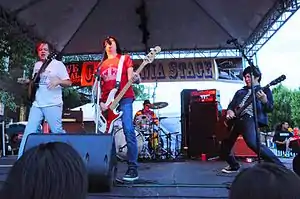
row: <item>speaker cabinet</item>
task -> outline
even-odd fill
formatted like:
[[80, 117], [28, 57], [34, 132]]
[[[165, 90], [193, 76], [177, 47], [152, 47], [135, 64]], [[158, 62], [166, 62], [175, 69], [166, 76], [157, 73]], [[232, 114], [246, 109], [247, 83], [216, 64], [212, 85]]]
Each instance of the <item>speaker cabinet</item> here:
[[191, 103], [189, 120], [189, 130], [188, 134], [189, 140], [188, 156], [192, 158], [193, 157], [200, 157], [202, 153], [205, 153], [208, 158], [216, 156], [218, 152], [219, 146], [215, 133], [218, 116], [217, 102], [205, 103], [194, 102]]
[[24, 151], [26, 151], [31, 148], [38, 145], [43, 144], [41, 143], [55, 142], [57, 141], [66, 143], [70, 145], [79, 153], [83, 160], [86, 164], [88, 172], [89, 192], [95, 192], [110, 191], [114, 183], [116, 178], [117, 166], [117, 162], [115, 144], [114, 140], [111, 134], [30, 134], [27, 138]]
[[182, 153], [186, 153], [187, 152], [183, 149], [186, 147], [188, 147], [189, 141], [189, 134], [188, 136], [189, 128], [189, 120], [190, 104], [191, 92], [196, 91], [198, 91], [195, 89], [183, 89], [181, 93], [181, 151]]

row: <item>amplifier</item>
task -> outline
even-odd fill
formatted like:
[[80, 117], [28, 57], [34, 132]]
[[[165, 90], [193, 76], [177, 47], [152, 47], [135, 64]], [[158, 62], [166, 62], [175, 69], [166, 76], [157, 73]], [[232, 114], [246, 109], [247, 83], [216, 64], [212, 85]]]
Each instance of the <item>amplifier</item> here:
[[190, 95], [190, 103], [197, 102], [203, 103], [212, 102], [220, 102], [220, 92], [218, 90], [214, 89], [211, 89], [207, 90], [202, 90], [192, 91]]
[[73, 122], [82, 123], [83, 121], [83, 112], [82, 110], [76, 111], [74, 111], [68, 110], [64, 112], [62, 118], [62, 122]]

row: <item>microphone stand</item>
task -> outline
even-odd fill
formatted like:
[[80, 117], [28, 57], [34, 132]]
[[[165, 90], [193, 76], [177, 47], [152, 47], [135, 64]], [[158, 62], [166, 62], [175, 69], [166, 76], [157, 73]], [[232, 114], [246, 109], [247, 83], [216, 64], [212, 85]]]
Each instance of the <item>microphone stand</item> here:
[[[158, 81], [156, 77], [156, 81], [152, 96], [153, 100], [153, 105], [155, 103], [156, 99], [156, 90], [158, 85]], [[157, 115], [159, 121], [159, 109], [157, 109]]]
[[[98, 68], [95, 74], [94, 73], [95, 79], [95, 81], [92, 90], [92, 98], [94, 105], [96, 101], [96, 108], [95, 115], [96, 113], [95, 124], [95, 134], [98, 134], [99, 117], [100, 105], [100, 97], [101, 89], [100, 85], [101, 81], [100, 70], [99, 68], [102, 64], [104, 60], [105, 50], [104, 48], [102, 55], [101, 62], [97, 65]], [[96, 100], [95, 99], [95, 91], [96, 93]]]
[[154, 88], [152, 96], [153, 99], [153, 103], [155, 103], [156, 95], [156, 91], [158, 84], [157, 78], [156, 80], [155, 87]]
[[246, 55], [240, 44], [239, 44], [237, 39], [231, 38], [233, 39], [228, 40], [227, 43], [228, 44], [229, 44], [233, 43], [238, 50], [239, 48], [239, 50], [248, 63], [251, 69], [250, 71], [251, 79], [251, 86], [252, 100], [252, 104], [254, 121], [256, 136], [256, 142], [258, 153], [258, 163], [260, 163], [261, 145], [259, 133], [258, 129], [257, 112], [256, 104], [257, 100], [256, 101], [256, 96], [253, 83], [254, 81], [254, 77], [253, 72], [254, 74], [255, 67], [252, 61]]

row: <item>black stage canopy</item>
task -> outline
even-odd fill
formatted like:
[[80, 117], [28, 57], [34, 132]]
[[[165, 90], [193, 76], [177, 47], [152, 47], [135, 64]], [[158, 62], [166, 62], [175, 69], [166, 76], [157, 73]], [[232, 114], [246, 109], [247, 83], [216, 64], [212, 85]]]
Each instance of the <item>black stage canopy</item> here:
[[225, 42], [232, 38], [238, 38], [242, 44], [248, 41], [252, 34], [257, 31], [263, 21], [270, 13], [278, 3], [284, 4], [287, 0], [125, 0], [7, 0], [0, 0], [0, 9], [20, 24], [28, 30], [37, 38], [41, 38], [48, 41], [53, 44], [57, 51], [61, 51], [65, 54], [76, 54], [99, 53], [102, 51], [100, 41], [108, 35], [112, 35], [118, 38], [122, 46], [122, 48], [129, 52], [141, 52], [148, 48], [159, 44], [163, 50], [220, 49], [233, 48]]

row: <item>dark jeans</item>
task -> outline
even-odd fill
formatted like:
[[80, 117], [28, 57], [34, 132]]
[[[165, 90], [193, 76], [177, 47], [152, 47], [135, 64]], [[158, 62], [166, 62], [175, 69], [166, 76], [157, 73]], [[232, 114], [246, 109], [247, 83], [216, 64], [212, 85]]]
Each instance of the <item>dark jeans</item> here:
[[[239, 135], [242, 134], [244, 140], [249, 148], [253, 150], [256, 154], [258, 153], [258, 149], [256, 141], [256, 133], [255, 129], [254, 118], [250, 116], [246, 116], [241, 119], [237, 120], [236, 119], [235, 125], [229, 137], [222, 142], [221, 151], [221, 158], [225, 160], [231, 167], [239, 167], [239, 165], [234, 156], [232, 152], [232, 149]], [[276, 156], [267, 146], [263, 145], [261, 145], [260, 150], [261, 157], [266, 161], [274, 163], [281, 165], [283, 165], [283, 164]]]

